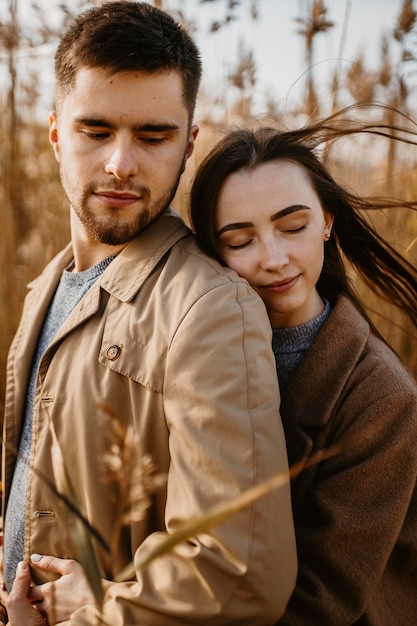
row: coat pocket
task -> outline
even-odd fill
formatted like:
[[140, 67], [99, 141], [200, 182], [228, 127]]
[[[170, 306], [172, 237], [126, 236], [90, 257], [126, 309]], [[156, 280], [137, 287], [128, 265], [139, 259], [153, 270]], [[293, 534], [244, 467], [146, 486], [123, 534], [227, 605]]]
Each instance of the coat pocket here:
[[158, 393], [161, 393], [163, 388], [166, 357], [166, 350], [162, 350], [157, 341], [150, 340], [147, 344], [142, 344], [140, 341], [134, 340], [130, 337], [114, 332], [108, 334], [105, 332], [103, 338], [99, 355], [99, 362], [107, 368], [140, 384], [145, 386]]

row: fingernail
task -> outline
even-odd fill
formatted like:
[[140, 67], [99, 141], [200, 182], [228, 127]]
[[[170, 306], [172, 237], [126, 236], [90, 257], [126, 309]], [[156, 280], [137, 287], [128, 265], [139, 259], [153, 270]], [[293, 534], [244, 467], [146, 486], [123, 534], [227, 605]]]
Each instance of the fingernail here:
[[22, 572], [27, 570], [28, 564], [24, 561], [20, 561], [17, 566], [17, 570], [18, 572]]
[[42, 559], [42, 555], [35, 553], [36, 554], [32, 554], [31, 557], [30, 557], [33, 562], [38, 562]]

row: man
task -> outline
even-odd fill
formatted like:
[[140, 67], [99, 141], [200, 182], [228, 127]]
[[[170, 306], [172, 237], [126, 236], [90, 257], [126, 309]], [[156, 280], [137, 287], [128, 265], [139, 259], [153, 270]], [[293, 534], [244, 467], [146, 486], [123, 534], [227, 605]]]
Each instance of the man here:
[[[296, 561], [289, 488], [271, 494], [228, 521], [193, 539], [152, 563], [127, 582], [115, 582], [118, 574], [164, 535], [221, 501], [226, 501], [288, 466], [279, 413], [279, 396], [264, 305], [241, 278], [202, 254], [189, 230], [169, 207], [199, 129], [192, 122], [201, 69], [198, 52], [192, 40], [168, 15], [143, 2], [111, 2], [80, 15], [64, 35], [56, 54], [56, 110], [50, 117], [50, 141], [60, 167], [61, 179], [70, 207], [71, 244], [52, 261], [31, 287], [9, 358], [9, 385], [6, 402], [3, 473], [5, 496], [4, 568], [9, 592], [18, 562], [30, 560], [34, 585], [28, 597], [50, 621], [75, 625], [97, 623], [93, 596], [86, 581], [61, 498], [46, 483], [54, 477], [53, 444], [55, 435], [78, 503], [92, 528], [108, 545], [93, 541], [105, 593], [102, 617], [114, 626], [132, 624], [273, 624], [283, 612], [295, 583]], [[144, 455], [150, 455], [158, 473], [167, 475], [166, 487], [153, 494], [144, 518], [139, 519], [131, 502], [121, 502], [127, 483], [134, 482]], [[26, 611], [27, 566], [20, 565], [21, 575], [10, 605], [11, 622], [19, 623], [19, 610]], [[132, 467], [125, 467], [120, 445], [108, 440], [120, 430], [137, 442]], [[112, 465], [126, 471], [122, 481], [102, 478], [111, 455]]]

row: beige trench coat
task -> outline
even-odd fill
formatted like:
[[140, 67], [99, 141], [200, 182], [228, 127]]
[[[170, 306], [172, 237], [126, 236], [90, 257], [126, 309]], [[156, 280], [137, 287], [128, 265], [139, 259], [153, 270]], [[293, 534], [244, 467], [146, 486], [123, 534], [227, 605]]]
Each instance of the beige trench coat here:
[[[262, 302], [241, 278], [205, 256], [177, 215], [168, 211], [120, 253], [72, 312], [41, 360], [35, 402], [25, 541], [25, 559], [33, 552], [79, 559], [68, 530], [68, 513], [43, 479], [53, 477], [49, 420], [53, 423], [76, 495], [91, 524], [109, 544], [114, 535], [121, 504], [119, 488], [104, 477], [104, 451], [108, 445], [108, 414], [114, 414], [126, 427], [133, 426], [139, 445], [137, 460], [150, 453], [159, 471], [167, 474], [167, 488], [155, 495], [143, 521], [130, 520], [122, 532], [116, 554], [109, 554], [95, 543], [102, 576], [111, 581], [133, 558], [155, 543], [162, 534], [174, 531], [180, 524], [277, 473], [287, 470], [287, 457], [279, 411], [279, 394], [270, 342], [270, 325]], [[157, 560], [132, 581], [112, 584], [105, 597], [104, 614], [112, 625], [246, 624], [252, 626], [273, 624], [283, 612], [296, 582], [296, 556], [289, 487], [270, 495], [218, 527], [183, 544], [168, 556]], [[73, 256], [70, 246], [57, 256], [32, 284], [9, 358], [3, 469], [6, 506], [18, 443], [31, 360], [45, 314], [62, 272]], [[75, 611], [68, 625], [91, 624], [92, 606]]]

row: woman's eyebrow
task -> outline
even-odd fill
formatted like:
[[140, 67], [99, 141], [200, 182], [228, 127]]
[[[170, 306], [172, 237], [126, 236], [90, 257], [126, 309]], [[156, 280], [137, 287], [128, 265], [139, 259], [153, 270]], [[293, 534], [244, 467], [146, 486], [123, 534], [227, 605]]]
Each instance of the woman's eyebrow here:
[[223, 227], [217, 232], [217, 236], [219, 236], [225, 232], [232, 230], [243, 229], [253, 227], [253, 223], [251, 222], [241, 222], [239, 223], [234, 223], [228, 224]]
[[[298, 205], [292, 205], [283, 209], [276, 213], [271, 216], [270, 221], [273, 222], [279, 219], [296, 212], [304, 210], [310, 210], [309, 206], [303, 205], [296, 204]], [[253, 222], [238, 222], [228, 224], [223, 227], [217, 232], [217, 236], [219, 236], [225, 232], [253, 227]]]
[[300, 204], [295, 204], [297, 205], [292, 205], [285, 208], [281, 210], [275, 214], [271, 216], [270, 221], [272, 222], [291, 214], [300, 211], [306, 210], [310, 210], [310, 207]]

